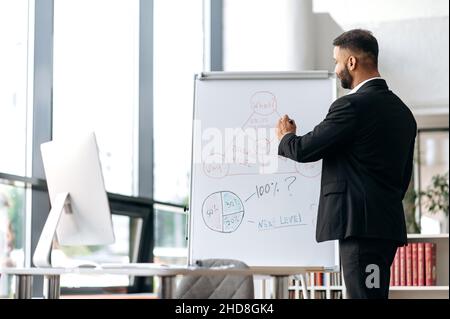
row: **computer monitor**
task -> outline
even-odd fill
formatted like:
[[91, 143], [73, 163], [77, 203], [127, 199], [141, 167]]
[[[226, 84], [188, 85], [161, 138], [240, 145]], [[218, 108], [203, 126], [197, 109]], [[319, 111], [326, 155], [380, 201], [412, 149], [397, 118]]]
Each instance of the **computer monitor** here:
[[53, 239], [56, 231], [58, 241], [60, 245], [105, 245], [115, 242], [111, 214], [103, 178], [96, 140], [94, 132], [75, 139], [53, 141], [40, 145], [51, 205], [51, 209], [33, 256], [33, 262], [36, 267], [52, 267], [51, 254]]

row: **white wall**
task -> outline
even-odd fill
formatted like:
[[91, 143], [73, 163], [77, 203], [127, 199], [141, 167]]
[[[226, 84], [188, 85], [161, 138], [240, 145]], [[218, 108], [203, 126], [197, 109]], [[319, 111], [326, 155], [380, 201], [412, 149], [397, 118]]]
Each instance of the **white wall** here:
[[283, 71], [314, 68], [314, 58], [315, 36], [310, 31], [313, 27], [312, 0], [224, 0], [224, 68], [228, 71]]
[[415, 108], [431, 107], [433, 108], [447, 106], [448, 111], [449, 95], [449, 17], [416, 19], [399, 22], [387, 22], [371, 28], [380, 42], [380, 71], [400, 97], [404, 98], [406, 103]]
[[323, 12], [330, 13], [333, 19], [340, 25], [347, 29], [357, 24], [378, 23], [392, 21], [407, 20], [421, 18], [429, 18], [443, 16], [448, 16], [449, 8], [449, 0], [314, 0], [313, 5], [314, 13]]
[[[224, 0], [224, 70], [242, 71], [247, 70], [299, 70], [306, 65], [316, 69], [334, 71], [334, 65], [332, 59], [332, 40], [344, 31], [357, 27], [370, 29], [378, 39], [380, 48], [380, 71], [390, 87], [417, 113], [448, 113], [449, 95], [448, 91], [449, 81], [449, 0], [439, 0], [314, 0], [312, 16], [305, 15], [305, 9], [311, 4], [310, 0]], [[307, 63], [300, 62], [299, 54], [310, 57]]]

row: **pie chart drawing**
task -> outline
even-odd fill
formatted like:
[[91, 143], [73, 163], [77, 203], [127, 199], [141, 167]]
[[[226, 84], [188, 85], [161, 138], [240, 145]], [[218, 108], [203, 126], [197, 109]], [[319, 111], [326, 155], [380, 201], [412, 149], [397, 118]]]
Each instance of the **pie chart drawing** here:
[[221, 191], [210, 194], [204, 201], [202, 207], [202, 215], [205, 225], [210, 229], [217, 232], [226, 233], [234, 232], [242, 222], [244, 214], [244, 207], [242, 201], [235, 193], [228, 191]]

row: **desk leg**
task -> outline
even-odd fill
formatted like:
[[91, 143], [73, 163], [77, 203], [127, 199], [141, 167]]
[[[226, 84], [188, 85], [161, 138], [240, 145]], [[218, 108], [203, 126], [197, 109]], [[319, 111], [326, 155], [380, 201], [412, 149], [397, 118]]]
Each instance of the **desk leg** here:
[[59, 299], [60, 297], [60, 276], [58, 275], [46, 275], [44, 278], [44, 299]]
[[31, 299], [32, 295], [32, 276], [30, 275], [15, 275], [16, 285], [16, 289], [14, 297], [16, 299]]
[[288, 299], [288, 280], [289, 276], [282, 275], [280, 276], [276, 275], [278, 276], [273, 276], [274, 278], [274, 299]]
[[161, 299], [173, 299], [175, 295], [176, 281], [176, 276], [159, 276], [160, 281], [159, 286], [158, 297]]

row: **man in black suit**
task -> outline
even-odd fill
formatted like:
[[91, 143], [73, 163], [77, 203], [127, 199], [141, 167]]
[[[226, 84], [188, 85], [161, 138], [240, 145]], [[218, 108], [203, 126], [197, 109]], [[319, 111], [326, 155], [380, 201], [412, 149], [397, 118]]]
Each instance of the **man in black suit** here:
[[296, 123], [286, 115], [279, 120], [277, 127], [278, 137], [280, 141], [278, 154], [298, 162], [313, 162], [323, 159], [320, 199], [316, 232], [316, 241], [339, 240], [340, 257], [348, 296], [352, 298], [388, 298], [391, 266], [398, 246], [403, 246], [407, 242], [405, 221], [402, 202], [411, 178], [414, 146], [417, 128], [416, 122], [410, 110], [389, 88], [378, 72], [378, 42], [368, 30], [355, 29], [344, 33], [334, 40], [335, 73], [340, 80], [343, 88], [352, 89], [350, 93], [336, 100], [331, 106], [325, 119], [309, 133], [302, 136], [296, 136]]

